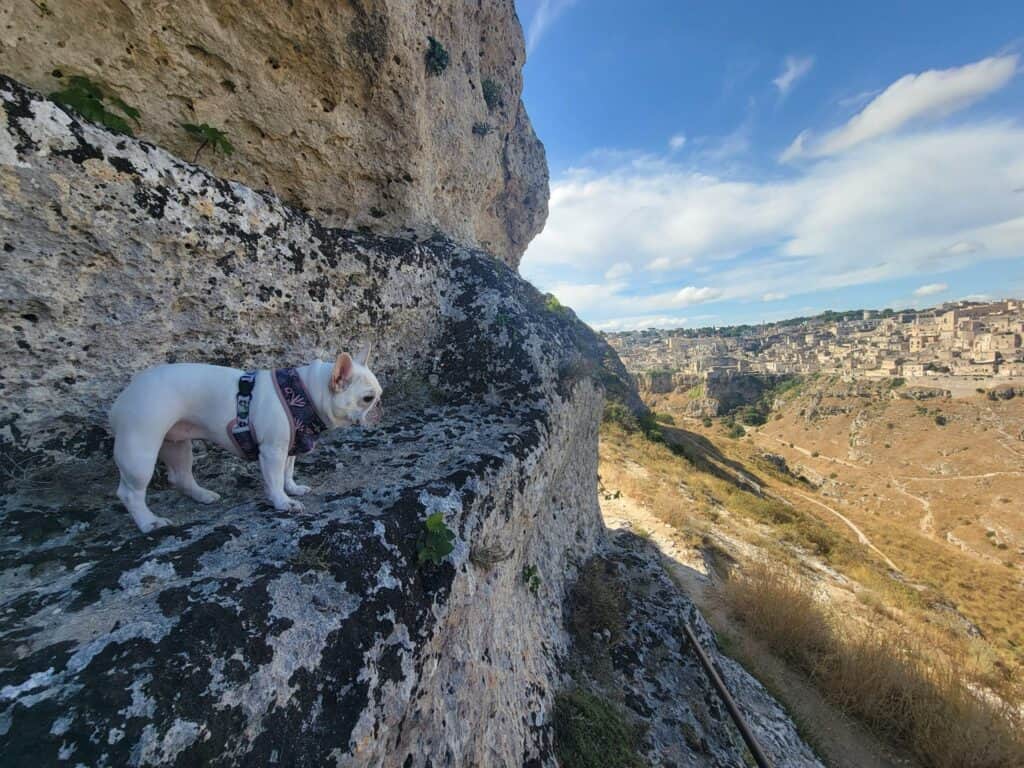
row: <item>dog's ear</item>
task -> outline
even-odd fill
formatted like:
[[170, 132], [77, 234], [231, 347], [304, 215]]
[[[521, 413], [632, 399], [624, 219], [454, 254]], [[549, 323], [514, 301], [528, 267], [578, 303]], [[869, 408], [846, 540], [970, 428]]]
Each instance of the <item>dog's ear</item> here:
[[361, 365], [367, 366], [370, 355], [372, 350], [372, 346], [370, 342], [365, 342], [360, 348], [355, 357], [355, 362]]
[[336, 359], [332, 372], [330, 382], [330, 388], [332, 392], [337, 392], [343, 389], [350, 383], [353, 363], [349, 354], [343, 352]]

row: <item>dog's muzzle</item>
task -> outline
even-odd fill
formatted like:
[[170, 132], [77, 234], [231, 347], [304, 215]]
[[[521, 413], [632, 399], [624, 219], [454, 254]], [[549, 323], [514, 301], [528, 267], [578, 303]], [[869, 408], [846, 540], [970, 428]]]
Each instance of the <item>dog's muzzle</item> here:
[[360, 421], [361, 425], [366, 428], [372, 428], [377, 426], [381, 420], [382, 416], [382, 407], [379, 401], [364, 413]]

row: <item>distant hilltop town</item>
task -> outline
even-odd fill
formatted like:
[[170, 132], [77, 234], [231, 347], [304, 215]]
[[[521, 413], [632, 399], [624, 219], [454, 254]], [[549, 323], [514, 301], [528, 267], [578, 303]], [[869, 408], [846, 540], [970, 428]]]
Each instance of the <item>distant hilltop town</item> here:
[[695, 329], [649, 330], [604, 334], [630, 371], [640, 379], [641, 386], [652, 384], [644, 379], [669, 377], [712, 378], [734, 374], [839, 374], [848, 380], [896, 378], [912, 379], [935, 376], [1024, 378], [1024, 300], [1011, 299], [987, 303], [957, 302], [923, 310], [827, 312], [817, 316], [767, 324]]

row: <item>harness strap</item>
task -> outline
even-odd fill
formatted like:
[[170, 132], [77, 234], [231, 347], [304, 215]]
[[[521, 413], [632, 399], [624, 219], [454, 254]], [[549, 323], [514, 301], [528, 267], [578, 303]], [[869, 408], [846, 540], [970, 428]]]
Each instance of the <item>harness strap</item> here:
[[228, 435], [243, 456], [249, 460], [256, 460], [259, 456], [259, 448], [254, 431], [250, 422], [250, 408], [257, 371], [248, 371], [239, 378], [236, 399], [236, 417], [227, 426]]

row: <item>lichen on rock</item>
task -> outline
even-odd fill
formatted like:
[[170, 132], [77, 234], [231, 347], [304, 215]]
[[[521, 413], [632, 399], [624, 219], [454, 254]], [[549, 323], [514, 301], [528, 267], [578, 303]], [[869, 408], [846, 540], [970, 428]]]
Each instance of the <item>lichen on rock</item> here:
[[[643, 406], [609, 345], [563, 308], [553, 307], [507, 265], [444, 238], [388, 237], [335, 228], [265, 192], [223, 180], [151, 144], [87, 124], [14, 80], [0, 77], [0, 330], [0, 486], [0, 752], [6, 765], [425, 766], [516, 765], [555, 768], [551, 717], [570, 653], [565, 599], [577, 571], [598, 547], [603, 531], [597, 503], [597, 433], [605, 390], [635, 409]], [[134, 372], [165, 361], [212, 362], [247, 368], [295, 364], [352, 347], [360, 338], [376, 341], [374, 368], [384, 386], [385, 419], [377, 431], [341, 430], [299, 462], [298, 474], [314, 487], [303, 513], [279, 513], [262, 501], [255, 467], [212, 450], [196, 457], [200, 482], [223, 493], [221, 503], [199, 507], [157, 481], [149, 488], [152, 507], [178, 524], [141, 536], [113, 495], [116, 479], [105, 422], [108, 407]], [[618, 663], [638, 714], [651, 717], [649, 756], [668, 765], [680, 751], [670, 735], [678, 719], [713, 708], [681, 649], [663, 657], [680, 668], [666, 673], [648, 665], [688, 605], [652, 580], [656, 601], [634, 611]], [[728, 669], [743, 695], [751, 691], [751, 717], [786, 745], [796, 736], [771, 700], [734, 664]], [[451, 551], [434, 564], [417, 557], [426, 519], [436, 513], [455, 535]], [[722, 721], [713, 717], [701, 737], [709, 744], [707, 765], [738, 765], [742, 755]], [[647, 711], [665, 695], [664, 717]]]
[[[197, 147], [181, 123], [206, 123], [224, 130], [236, 150], [231, 156], [208, 154], [203, 159], [221, 175], [258, 189], [269, 189], [293, 204], [313, 211], [324, 224], [354, 228], [364, 226], [396, 234], [444, 232], [459, 242], [483, 248], [514, 267], [547, 217], [548, 173], [543, 150], [520, 99], [525, 47], [513, 0], [466, 3], [461, 0], [361, 0], [357, 2], [308, 1], [298, 5], [227, 0], [206, 4], [64, 0], [60, 3], [4, 4], [0, 11], [5, 43], [0, 47], [0, 70], [46, 93], [57, 91], [73, 75], [85, 76], [141, 111], [138, 134], [188, 158]], [[424, 60], [431, 36], [442, 42], [452, 61], [441, 76], [431, 76]], [[502, 96], [492, 109], [484, 96], [483, 82], [501, 83]], [[473, 134], [473, 124], [484, 119], [495, 129], [483, 141]]]
[[[155, 147], [82, 122], [10, 79], [0, 80], [4, 122], [0, 130], [4, 282], [0, 317], [3, 391], [0, 442], [6, 492], [0, 522], [0, 647], [0, 748], [8, 765], [49, 764], [65, 757], [89, 765], [165, 764], [402, 765], [551, 762], [547, 721], [564, 633], [559, 632], [563, 581], [598, 534], [595, 450], [601, 392], [590, 378], [564, 379], [580, 328], [544, 309], [542, 297], [505, 265], [445, 240], [394, 239], [332, 229], [272, 197], [211, 175]], [[104, 423], [106, 409], [133, 372], [158, 362], [193, 360], [254, 367], [294, 363], [351, 346], [359, 338], [375, 338], [388, 418], [378, 431], [343, 430], [299, 466], [316, 491], [304, 514], [278, 514], [261, 501], [254, 468], [212, 451], [197, 460], [199, 476], [225, 494], [220, 505], [198, 508], [156, 483], [150, 503], [180, 524], [153, 536], [139, 536], [112, 494], [116, 479]], [[455, 550], [439, 565], [418, 566], [416, 544], [426, 516], [440, 510], [457, 537]], [[469, 563], [469, 544], [496, 541], [512, 555], [485, 574]], [[524, 563], [541, 563], [545, 587], [533, 596], [518, 579]]]

